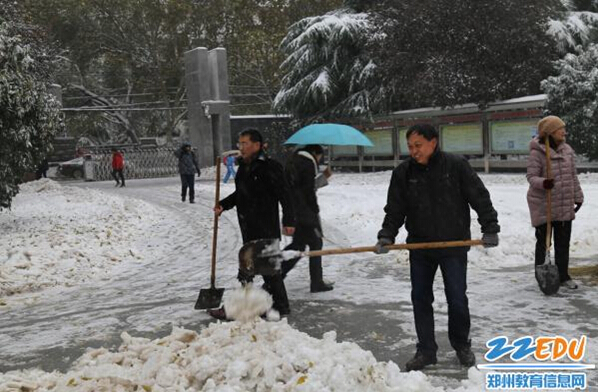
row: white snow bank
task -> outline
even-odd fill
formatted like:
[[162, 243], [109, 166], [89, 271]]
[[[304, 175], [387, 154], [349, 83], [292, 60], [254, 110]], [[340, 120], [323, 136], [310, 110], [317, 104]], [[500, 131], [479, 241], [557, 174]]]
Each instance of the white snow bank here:
[[[354, 343], [336, 342], [336, 332], [328, 332], [319, 340], [292, 328], [286, 321], [269, 322], [258, 319], [249, 323], [213, 323], [199, 333], [175, 327], [169, 336], [151, 341], [144, 338], [134, 338], [125, 333], [121, 335], [123, 342], [117, 353], [101, 348], [88, 350], [65, 375], [58, 372], [47, 373], [38, 369], [9, 372], [0, 376], [0, 391], [96, 391], [100, 390], [119, 391], [265, 391], [376, 391], [431, 392], [444, 390], [429, 383], [429, 378], [421, 372], [402, 373], [394, 362], [377, 362], [371, 352], [363, 350]], [[484, 375], [471, 367], [468, 378], [457, 391], [478, 391], [483, 389]]]
[[22, 185], [19, 193], [13, 201], [13, 208], [0, 214], [0, 305], [6, 305], [10, 294], [35, 291], [45, 287], [76, 285], [91, 279], [104, 279], [113, 266], [125, 260], [141, 260], [142, 256], [134, 247], [135, 242], [147, 235], [148, 229], [157, 221], [165, 218], [165, 214], [148, 204], [138, 200], [114, 196], [94, 190], [63, 186], [48, 178]]

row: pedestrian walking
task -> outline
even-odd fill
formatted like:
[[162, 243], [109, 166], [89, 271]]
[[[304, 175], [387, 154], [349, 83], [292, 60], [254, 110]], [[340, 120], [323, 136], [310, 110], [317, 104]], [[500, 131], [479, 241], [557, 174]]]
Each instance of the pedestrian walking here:
[[187, 188], [189, 191], [189, 201], [192, 205], [194, 203], [195, 195], [194, 182], [195, 184], [195, 172], [199, 178], [201, 173], [197, 159], [191, 147], [190, 143], [186, 142], [182, 144], [181, 148], [176, 150], [174, 153], [178, 160], [178, 164], [181, 181], [181, 198], [182, 202], [185, 202], [187, 194]]
[[236, 158], [234, 154], [230, 154], [230, 155], [224, 157], [222, 162], [226, 165], [227, 171], [224, 177], [223, 182], [223, 183], [227, 183], [228, 181], [231, 177], [234, 179], [236, 175], [235, 166], [234, 168], [235, 164]]
[[[438, 131], [427, 123], [410, 126], [406, 134], [410, 157], [393, 170], [386, 203], [384, 210], [386, 214], [377, 238], [376, 253], [385, 253], [389, 250], [383, 246], [393, 244], [400, 227], [406, 225], [408, 243], [465, 240], [471, 239], [470, 224], [470, 207], [476, 211], [483, 235], [482, 239], [486, 247], [497, 246], [500, 227], [487, 189], [465, 158], [441, 151], [438, 144]], [[449, 340], [461, 365], [469, 367], [475, 365], [475, 356], [471, 349], [470, 330], [470, 315], [468, 303], [466, 276], [468, 247], [440, 249], [411, 250], [409, 254], [410, 264], [411, 294], [417, 338], [417, 350], [413, 358], [406, 363], [406, 371], [419, 370], [436, 363], [438, 347], [435, 338], [433, 301], [433, 281], [439, 266], [443, 277], [446, 297], [448, 304], [448, 330]]]
[[[319, 145], [308, 145], [293, 154], [287, 163], [285, 170], [286, 177], [290, 187], [296, 219], [296, 225], [292, 243], [284, 249], [291, 250], [304, 251], [308, 246], [310, 251], [321, 250], [323, 245], [322, 239], [323, 235], [316, 192], [318, 188], [322, 187], [328, 184], [327, 180], [332, 174], [329, 168], [320, 174], [318, 166], [323, 156], [323, 148]], [[333, 289], [333, 285], [323, 279], [322, 262], [321, 256], [309, 258], [310, 289], [312, 293], [329, 291]], [[299, 258], [283, 261], [281, 267], [283, 278], [291, 271], [298, 262]]]
[[[535, 249], [535, 265], [544, 264], [546, 253], [547, 221], [547, 190], [551, 190], [551, 224], [553, 229], [555, 254], [555, 260], [559, 273], [561, 284], [570, 289], [575, 289], [579, 286], [569, 276], [569, 248], [571, 236], [572, 222], [583, 203], [584, 197], [577, 174], [575, 162], [575, 152], [566, 142], [566, 125], [558, 116], [547, 116], [538, 122], [538, 135], [532, 139], [529, 145], [530, 151], [527, 166], [527, 179], [529, 183], [527, 199], [532, 225], [535, 229], [536, 244]], [[548, 139], [551, 171], [552, 177], [547, 176], [546, 139]]]
[[[125, 180], [123, 172], [124, 170], [124, 158], [122, 153], [118, 151], [114, 146], [111, 151], [112, 151], [112, 175], [116, 182], [115, 187], [125, 187]], [[120, 182], [119, 180], [120, 177]]]
[[[219, 205], [214, 210], [219, 214], [236, 206], [239, 224], [244, 244], [250, 241], [260, 239], [281, 238], [279, 211], [279, 203], [283, 212], [282, 222], [284, 235], [293, 235], [295, 226], [295, 218], [293, 212], [290, 191], [284, 176], [284, 171], [281, 164], [267, 156], [263, 150], [263, 140], [261, 134], [255, 129], [247, 129], [239, 134], [239, 146], [241, 157], [235, 181], [236, 190], [227, 197], [220, 201]], [[263, 277], [265, 283], [263, 288], [271, 294], [273, 299], [273, 308], [283, 315], [290, 314], [290, 307], [284, 282], [280, 270], [276, 274]], [[224, 308], [207, 311], [214, 317], [220, 319], [227, 319]], [[247, 276], [240, 270], [238, 278], [244, 284], [251, 281], [253, 277]]]

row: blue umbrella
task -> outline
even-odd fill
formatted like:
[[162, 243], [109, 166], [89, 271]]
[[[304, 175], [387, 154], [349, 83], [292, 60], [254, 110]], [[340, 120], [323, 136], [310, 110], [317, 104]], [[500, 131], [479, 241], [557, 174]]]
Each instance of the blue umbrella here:
[[310, 144], [333, 145], [356, 146], [365, 146], [372, 147], [373, 143], [362, 133], [353, 127], [341, 124], [329, 123], [325, 124], [313, 124], [302, 128], [290, 137], [284, 144], [297, 144], [306, 145]]

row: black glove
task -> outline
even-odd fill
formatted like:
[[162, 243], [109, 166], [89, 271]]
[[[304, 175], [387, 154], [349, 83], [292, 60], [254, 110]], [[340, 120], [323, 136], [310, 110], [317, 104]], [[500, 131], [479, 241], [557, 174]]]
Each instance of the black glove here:
[[582, 205], [582, 203], [575, 203], [575, 207], [574, 211], [577, 212], [578, 212]]
[[499, 242], [499, 238], [497, 233], [484, 233], [482, 237], [483, 245], [486, 248], [494, 247], [498, 246]]
[[554, 188], [554, 179], [548, 179], [548, 178], [543, 181], [543, 188], [547, 190]]
[[248, 283], [253, 282], [254, 275], [249, 273], [248, 271], [243, 268], [239, 268], [237, 278], [240, 282], [244, 285]]
[[391, 245], [394, 241], [392, 239], [384, 237], [379, 237], [377, 244], [376, 242], [374, 253], [379, 254], [385, 254], [389, 252], [389, 249], [384, 247], [387, 245]]

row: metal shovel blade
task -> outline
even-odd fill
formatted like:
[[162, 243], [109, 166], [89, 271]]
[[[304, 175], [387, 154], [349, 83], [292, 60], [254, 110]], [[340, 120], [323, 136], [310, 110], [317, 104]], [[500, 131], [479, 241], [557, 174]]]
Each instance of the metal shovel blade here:
[[225, 288], [210, 288], [208, 289], [201, 289], [197, 300], [195, 304], [194, 309], [208, 309], [219, 308], [223, 295]]
[[555, 264], [551, 262], [549, 253], [547, 253], [545, 263], [541, 265], [535, 266], [535, 276], [539, 286], [540, 290], [546, 295], [552, 295], [557, 293], [559, 289], [560, 285], [560, 278], [558, 268]]
[[281, 263], [283, 259], [278, 239], [260, 239], [248, 242], [239, 250], [239, 269], [249, 276], [260, 275], [265, 275], [270, 276], [279, 272], [281, 267]]

